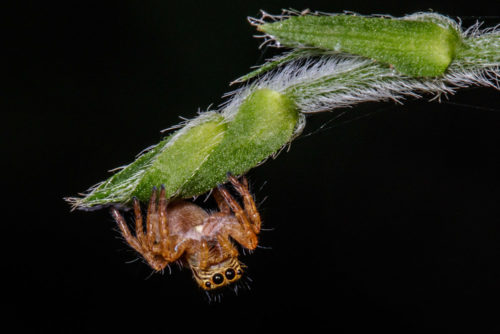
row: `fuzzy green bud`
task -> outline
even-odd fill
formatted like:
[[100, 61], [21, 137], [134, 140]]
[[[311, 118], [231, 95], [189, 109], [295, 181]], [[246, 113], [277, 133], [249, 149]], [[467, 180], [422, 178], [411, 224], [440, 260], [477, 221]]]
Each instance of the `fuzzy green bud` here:
[[259, 25], [257, 29], [265, 33], [275, 39], [279, 45], [298, 48], [309, 47], [358, 55], [369, 58], [392, 66], [402, 74], [415, 77], [426, 77], [443, 75], [461, 45], [460, 34], [447, 18], [431, 14], [398, 19], [378, 17], [368, 17], [348, 15], [314, 16], [316, 15], [296, 16], [276, 22]]
[[135, 161], [92, 190], [85, 197], [68, 199], [75, 207], [85, 209], [110, 204], [129, 202], [134, 196], [143, 201], [148, 201], [152, 188], [164, 185], [167, 198], [177, 197], [186, 198], [202, 194], [225, 182], [229, 171], [235, 175], [243, 174], [276, 152], [293, 138], [300, 116], [293, 102], [284, 95], [269, 89], [257, 89], [245, 98], [236, 111], [224, 113], [210, 112], [201, 115], [141, 156]]

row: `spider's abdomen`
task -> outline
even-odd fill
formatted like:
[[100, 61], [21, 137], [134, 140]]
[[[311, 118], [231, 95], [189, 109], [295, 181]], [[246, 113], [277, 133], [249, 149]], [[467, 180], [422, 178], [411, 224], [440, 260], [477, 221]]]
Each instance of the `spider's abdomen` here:
[[171, 235], [182, 235], [184, 240], [186, 238], [193, 239], [200, 239], [196, 235], [196, 231], [199, 230], [209, 216], [207, 212], [198, 206], [190, 202], [180, 200], [171, 203], [168, 205], [167, 210], [168, 220], [167, 220], [169, 231]]

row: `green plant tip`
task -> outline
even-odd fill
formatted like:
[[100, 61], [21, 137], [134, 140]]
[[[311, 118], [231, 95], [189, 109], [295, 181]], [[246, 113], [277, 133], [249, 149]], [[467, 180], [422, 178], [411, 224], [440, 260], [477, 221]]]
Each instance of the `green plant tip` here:
[[247, 96], [235, 111], [205, 113], [193, 120], [161, 142], [152, 149], [139, 157], [132, 163], [90, 191], [85, 197], [69, 199], [75, 208], [86, 209], [112, 204], [128, 204], [134, 196], [144, 202], [149, 200], [153, 187], [164, 185], [167, 198], [186, 198], [202, 194], [225, 182], [229, 172], [235, 175], [243, 174], [290, 142], [294, 135], [299, 119], [299, 114], [293, 102], [284, 95], [269, 89], [257, 89]]
[[368, 17], [349, 15], [318, 16], [314, 15], [296, 16], [276, 22], [259, 25], [257, 29], [267, 34], [277, 41], [279, 45], [298, 48], [316, 48], [363, 56], [393, 67], [402, 74], [414, 77], [429, 77], [442, 75], [452, 61], [461, 43], [460, 34], [447, 18], [432, 14], [427, 16], [420, 16], [401, 18]]

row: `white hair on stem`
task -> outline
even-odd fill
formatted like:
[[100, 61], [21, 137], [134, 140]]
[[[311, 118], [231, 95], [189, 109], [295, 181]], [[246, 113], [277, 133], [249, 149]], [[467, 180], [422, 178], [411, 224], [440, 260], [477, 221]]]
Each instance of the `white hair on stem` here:
[[[235, 110], [244, 98], [255, 89], [268, 88], [276, 90], [293, 99], [302, 113], [313, 113], [330, 110], [341, 107], [348, 107], [361, 102], [392, 100], [399, 102], [407, 96], [418, 98], [425, 94], [435, 95], [432, 99], [440, 98], [444, 94], [453, 94], [456, 89], [476, 85], [493, 87], [499, 90], [500, 64], [500, 25], [480, 30], [482, 23], [478, 22], [464, 31], [461, 26], [461, 21], [456, 22], [450, 18], [440, 14], [419, 12], [399, 18], [383, 15], [383, 17], [406, 20], [420, 20], [431, 21], [444, 27], [456, 30], [462, 38], [463, 44], [457, 51], [454, 59], [444, 74], [438, 77], [419, 78], [403, 75], [386, 64], [379, 63], [367, 58], [335, 52], [302, 47], [280, 57], [275, 57], [262, 66], [274, 68], [249, 85], [234, 92], [234, 98], [226, 104], [229, 111]], [[260, 19], [248, 18], [251, 24], [257, 26], [267, 23], [284, 20], [293, 16], [306, 15], [340, 15], [331, 13], [309, 12], [305, 13], [293, 10], [286, 10], [280, 15], [273, 15], [263, 12]], [[272, 35], [264, 35], [265, 43], [269, 43], [273, 46], [281, 47]], [[363, 16], [355, 13], [343, 13], [352, 15]], [[370, 15], [370, 17], [378, 17], [382, 15]], [[288, 58], [293, 59], [286, 64]]]
[[[424, 94], [434, 95], [433, 99], [438, 98], [443, 94], [453, 94], [456, 89], [475, 85], [493, 87], [500, 90], [499, 80], [500, 74], [500, 60], [490, 55], [488, 50], [476, 50], [460, 55], [449, 67], [445, 74], [439, 77], [427, 78], [416, 78], [403, 75], [388, 66], [363, 57], [344, 54], [324, 55], [316, 57], [298, 58], [266, 74], [249, 84], [229, 94], [233, 96], [225, 105], [222, 112], [228, 117], [235, 114], [243, 100], [256, 89], [268, 88], [284, 94], [292, 99], [302, 113], [314, 113], [342, 107], [348, 107], [361, 102], [392, 100], [399, 102], [406, 96], [420, 98]], [[481, 43], [470, 43], [472, 47]]]

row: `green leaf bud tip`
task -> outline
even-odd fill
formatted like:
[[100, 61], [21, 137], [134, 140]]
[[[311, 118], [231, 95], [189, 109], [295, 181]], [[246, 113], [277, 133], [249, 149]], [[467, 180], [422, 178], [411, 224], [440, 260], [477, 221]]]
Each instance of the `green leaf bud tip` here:
[[286, 96], [270, 89], [259, 89], [248, 96], [230, 122], [227, 123], [227, 129], [221, 143], [214, 150], [201, 167], [186, 184], [183, 188], [181, 193], [182, 197], [193, 196], [204, 192], [225, 181], [227, 171], [237, 175], [243, 174], [277, 151], [291, 140], [299, 120], [299, 113], [293, 102]]
[[462, 44], [460, 34], [452, 21], [443, 16], [435, 14], [419, 14], [401, 18], [369, 17], [350, 15], [335, 15], [319, 16], [313, 15], [295, 16], [276, 22], [258, 25], [257, 29], [265, 33], [273, 39], [281, 46], [300, 48], [315, 48], [363, 56], [392, 66], [402, 74], [414, 77], [429, 77], [442, 75], [452, 61], [458, 49]]
[[290, 142], [295, 134], [300, 117], [295, 104], [284, 95], [270, 89], [258, 89], [249, 94], [234, 111], [208, 112], [201, 115], [170, 136], [106, 181], [92, 189], [85, 197], [68, 199], [75, 208], [87, 209], [104, 205], [119, 203], [126, 204], [135, 196], [142, 201], [147, 201], [154, 186], [164, 185], [167, 198], [177, 197], [186, 198], [202, 194], [225, 182], [228, 172], [238, 175], [246, 172]]

